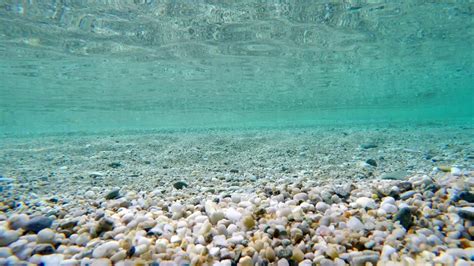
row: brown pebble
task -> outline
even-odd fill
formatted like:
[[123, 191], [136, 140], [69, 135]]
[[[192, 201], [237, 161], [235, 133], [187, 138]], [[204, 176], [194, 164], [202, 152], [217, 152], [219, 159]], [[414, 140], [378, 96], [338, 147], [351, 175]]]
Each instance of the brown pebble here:
[[268, 261], [272, 262], [276, 260], [276, 256], [275, 252], [271, 247], [267, 247], [265, 251], [265, 257]]

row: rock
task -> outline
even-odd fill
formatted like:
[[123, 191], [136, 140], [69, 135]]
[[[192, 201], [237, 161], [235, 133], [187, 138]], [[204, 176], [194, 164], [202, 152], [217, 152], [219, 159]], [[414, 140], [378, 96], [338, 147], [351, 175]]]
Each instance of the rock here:
[[119, 162], [113, 162], [107, 165], [110, 167], [113, 168], [118, 168], [122, 166], [123, 165]]
[[386, 243], [383, 247], [381, 255], [381, 260], [389, 260], [391, 255], [395, 253], [396, 253], [397, 250], [391, 246], [387, 244]]
[[111, 191], [106, 194], [105, 197], [106, 200], [116, 199], [120, 197], [120, 191], [119, 189], [115, 189]]
[[97, 236], [101, 235], [103, 233], [108, 231], [112, 231], [114, 226], [114, 221], [109, 217], [104, 217], [100, 219], [95, 232]]
[[351, 258], [350, 265], [357, 266], [364, 266], [368, 264], [366, 263], [370, 263], [373, 265], [377, 265], [378, 259], [379, 261], [379, 257], [378, 253], [373, 253], [367, 254], [361, 253], [363, 254], [357, 255]]
[[37, 233], [37, 243], [50, 243], [50, 244], [54, 243], [55, 234], [54, 231], [48, 228], [46, 228]]
[[173, 185], [174, 188], [180, 190], [185, 188], [189, 186], [188, 185], [186, 182], [182, 181], [177, 181], [179, 182], [175, 182]]
[[378, 147], [375, 143], [364, 143], [359, 146], [363, 149], [370, 149]]
[[92, 254], [93, 257], [96, 258], [102, 258], [109, 257], [114, 254], [116, 253], [120, 246], [118, 242], [116, 241], [110, 241], [105, 243], [104, 243], [95, 248]]
[[457, 201], [462, 200], [466, 201], [470, 203], [473, 203], [474, 201], [474, 193], [472, 193], [468, 191], [464, 191], [460, 192], [457, 198]]
[[308, 194], [306, 193], [301, 192], [296, 194], [293, 197], [294, 200], [299, 201], [304, 201], [308, 200]]
[[8, 246], [10, 244], [18, 240], [18, 239], [20, 235], [17, 231], [9, 230], [0, 230], [0, 247]]
[[43, 256], [41, 257], [41, 261], [42, 265], [53, 265], [70, 266], [77, 265], [78, 263], [78, 262], [71, 264], [64, 263], [64, 255], [60, 254], [51, 254], [53, 255], [49, 255]]
[[270, 262], [274, 262], [276, 260], [276, 256], [275, 252], [271, 247], [267, 247], [265, 250], [265, 258]]
[[316, 209], [319, 211], [324, 213], [326, 210], [330, 208], [330, 206], [324, 202], [321, 201], [316, 204]]
[[411, 198], [415, 193], [416, 195], [416, 191], [410, 190], [411, 191], [407, 191], [401, 194], [400, 194], [399, 198], [400, 196], [400, 199], [405, 200]]
[[402, 226], [407, 230], [411, 227], [412, 223], [412, 216], [411, 211], [408, 207], [404, 207], [399, 210], [399, 212], [395, 215], [394, 219], [395, 221], [399, 221]]
[[451, 170], [451, 174], [454, 176], [460, 176], [462, 175], [462, 171], [461, 169], [456, 167], [452, 167]]
[[95, 194], [94, 191], [90, 190], [88, 190], [88, 191], [84, 193], [85, 198], [87, 198], [91, 199], [95, 198]]
[[215, 225], [221, 220], [225, 218], [225, 216], [223, 212], [219, 211], [216, 211], [212, 213], [209, 217], [210, 222], [214, 225]]
[[247, 256], [240, 258], [239, 263], [240, 266], [251, 266], [253, 265], [252, 258], [248, 256]]
[[383, 209], [386, 213], [393, 214], [391, 213], [396, 213], [398, 209], [397, 208], [396, 206], [390, 203], [383, 203], [381, 207], [381, 209]]
[[15, 230], [19, 229], [20, 228], [24, 228], [24, 227], [29, 220], [29, 216], [25, 214], [13, 214], [8, 220], [10, 229]]
[[300, 248], [296, 247], [294, 249], [293, 247], [292, 255], [291, 259], [297, 262], [298, 263], [304, 260], [304, 254], [301, 250]]
[[236, 210], [232, 208], [228, 208], [225, 214], [226, 218], [234, 222], [236, 222], [240, 220], [242, 216], [242, 214]]
[[372, 167], [377, 167], [377, 164], [375, 160], [373, 159], [370, 159], [366, 160], [366, 163], [369, 165], [374, 166]]
[[36, 254], [41, 255], [47, 255], [52, 254], [55, 252], [55, 248], [50, 244], [39, 244], [33, 249], [32, 254], [32, 255]]
[[347, 227], [352, 230], [358, 232], [364, 229], [364, 225], [359, 219], [355, 217], [351, 217], [348, 221], [347, 223]]
[[361, 197], [356, 200], [356, 204], [362, 208], [373, 209], [377, 208], [376, 207], [376, 204], [374, 200], [370, 198], [366, 197]]
[[280, 258], [286, 258], [288, 259], [292, 257], [292, 249], [291, 249], [288, 247], [284, 248], [282, 248], [278, 250], [277, 255]]
[[251, 215], [249, 215], [245, 216], [242, 220], [242, 222], [246, 229], [248, 229], [248, 230], [253, 228], [254, 227], [256, 223], [254, 219]]
[[26, 224], [23, 229], [26, 231], [31, 231], [35, 233], [37, 233], [43, 229], [51, 227], [53, 220], [47, 217], [43, 216], [38, 216], [29, 220]]
[[1, 247], [0, 250], [0, 258], [7, 258], [12, 255], [12, 250], [8, 247]]
[[458, 210], [458, 214], [461, 218], [466, 219], [472, 221], [474, 220], [474, 207], [463, 207]]
[[407, 175], [407, 172], [405, 171], [396, 171], [394, 172], [386, 173], [380, 176], [380, 179], [389, 180], [404, 180]]

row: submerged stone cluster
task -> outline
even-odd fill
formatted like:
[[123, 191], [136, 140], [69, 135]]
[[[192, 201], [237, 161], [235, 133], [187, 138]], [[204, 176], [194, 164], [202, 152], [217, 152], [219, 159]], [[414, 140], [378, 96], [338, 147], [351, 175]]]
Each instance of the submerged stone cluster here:
[[185, 194], [191, 187], [184, 186], [173, 196], [165, 199], [159, 190], [149, 192], [119, 191], [113, 190], [100, 195], [91, 192], [66, 207], [51, 202], [41, 215], [29, 215], [22, 213], [12, 213], [5, 207], [8, 203], [2, 202], [3, 213], [0, 217], [0, 264], [27, 262], [37, 264], [60, 265], [188, 265], [409, 265], [435, 263], [446, 265], [471, 265], [474, 255], [474, 214], [473, 199], [474, 173], [458, 168], [446, 173], [438, 169], [428, 175], [416, 174], [404, 180], [387, 180], [383, 179], [340, 182], [336, 184], [312, 182], [303, 178], [282, 180], [275, 183], [268, 182], [254, 193], [219, 193], [197, 201]]
[[4, 189], [1, 193], [0, 212], [0, 265], [32, 264], [57, 265], [321, 265], [472, 265], [474, 258], [474, 184], [472, 135], [462, 128], [396, 129], [350, 129], [323, 130], [202, 134], [173, 134], [99, 137], [89, 136], [5, 141], [0, 152]]

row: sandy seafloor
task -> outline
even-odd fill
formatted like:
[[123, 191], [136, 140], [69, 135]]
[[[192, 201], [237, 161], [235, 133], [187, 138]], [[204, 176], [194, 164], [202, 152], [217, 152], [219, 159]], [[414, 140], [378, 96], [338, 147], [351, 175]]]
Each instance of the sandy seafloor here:
[[426, 125], [417, 127], [347, 127], [230, 131], [213, 131], [20, 137], [4, 137], [0, 139], [0, 265], [27, 262], [34, 264], [61, 265], [237, 265], [473, 265], [474, 255], [473, 197], [474, 189], [474, 130], [469, 126], [446, 126]]

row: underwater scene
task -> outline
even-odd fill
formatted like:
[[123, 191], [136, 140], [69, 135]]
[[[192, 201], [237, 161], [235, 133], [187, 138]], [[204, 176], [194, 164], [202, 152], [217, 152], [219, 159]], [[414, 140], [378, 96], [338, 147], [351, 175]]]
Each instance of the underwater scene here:
[[0, 0], [0, 265], [93, 266], [121, 265], [306, 266], [447, 265], [474, 266], [474, 1], [291, 0]]

